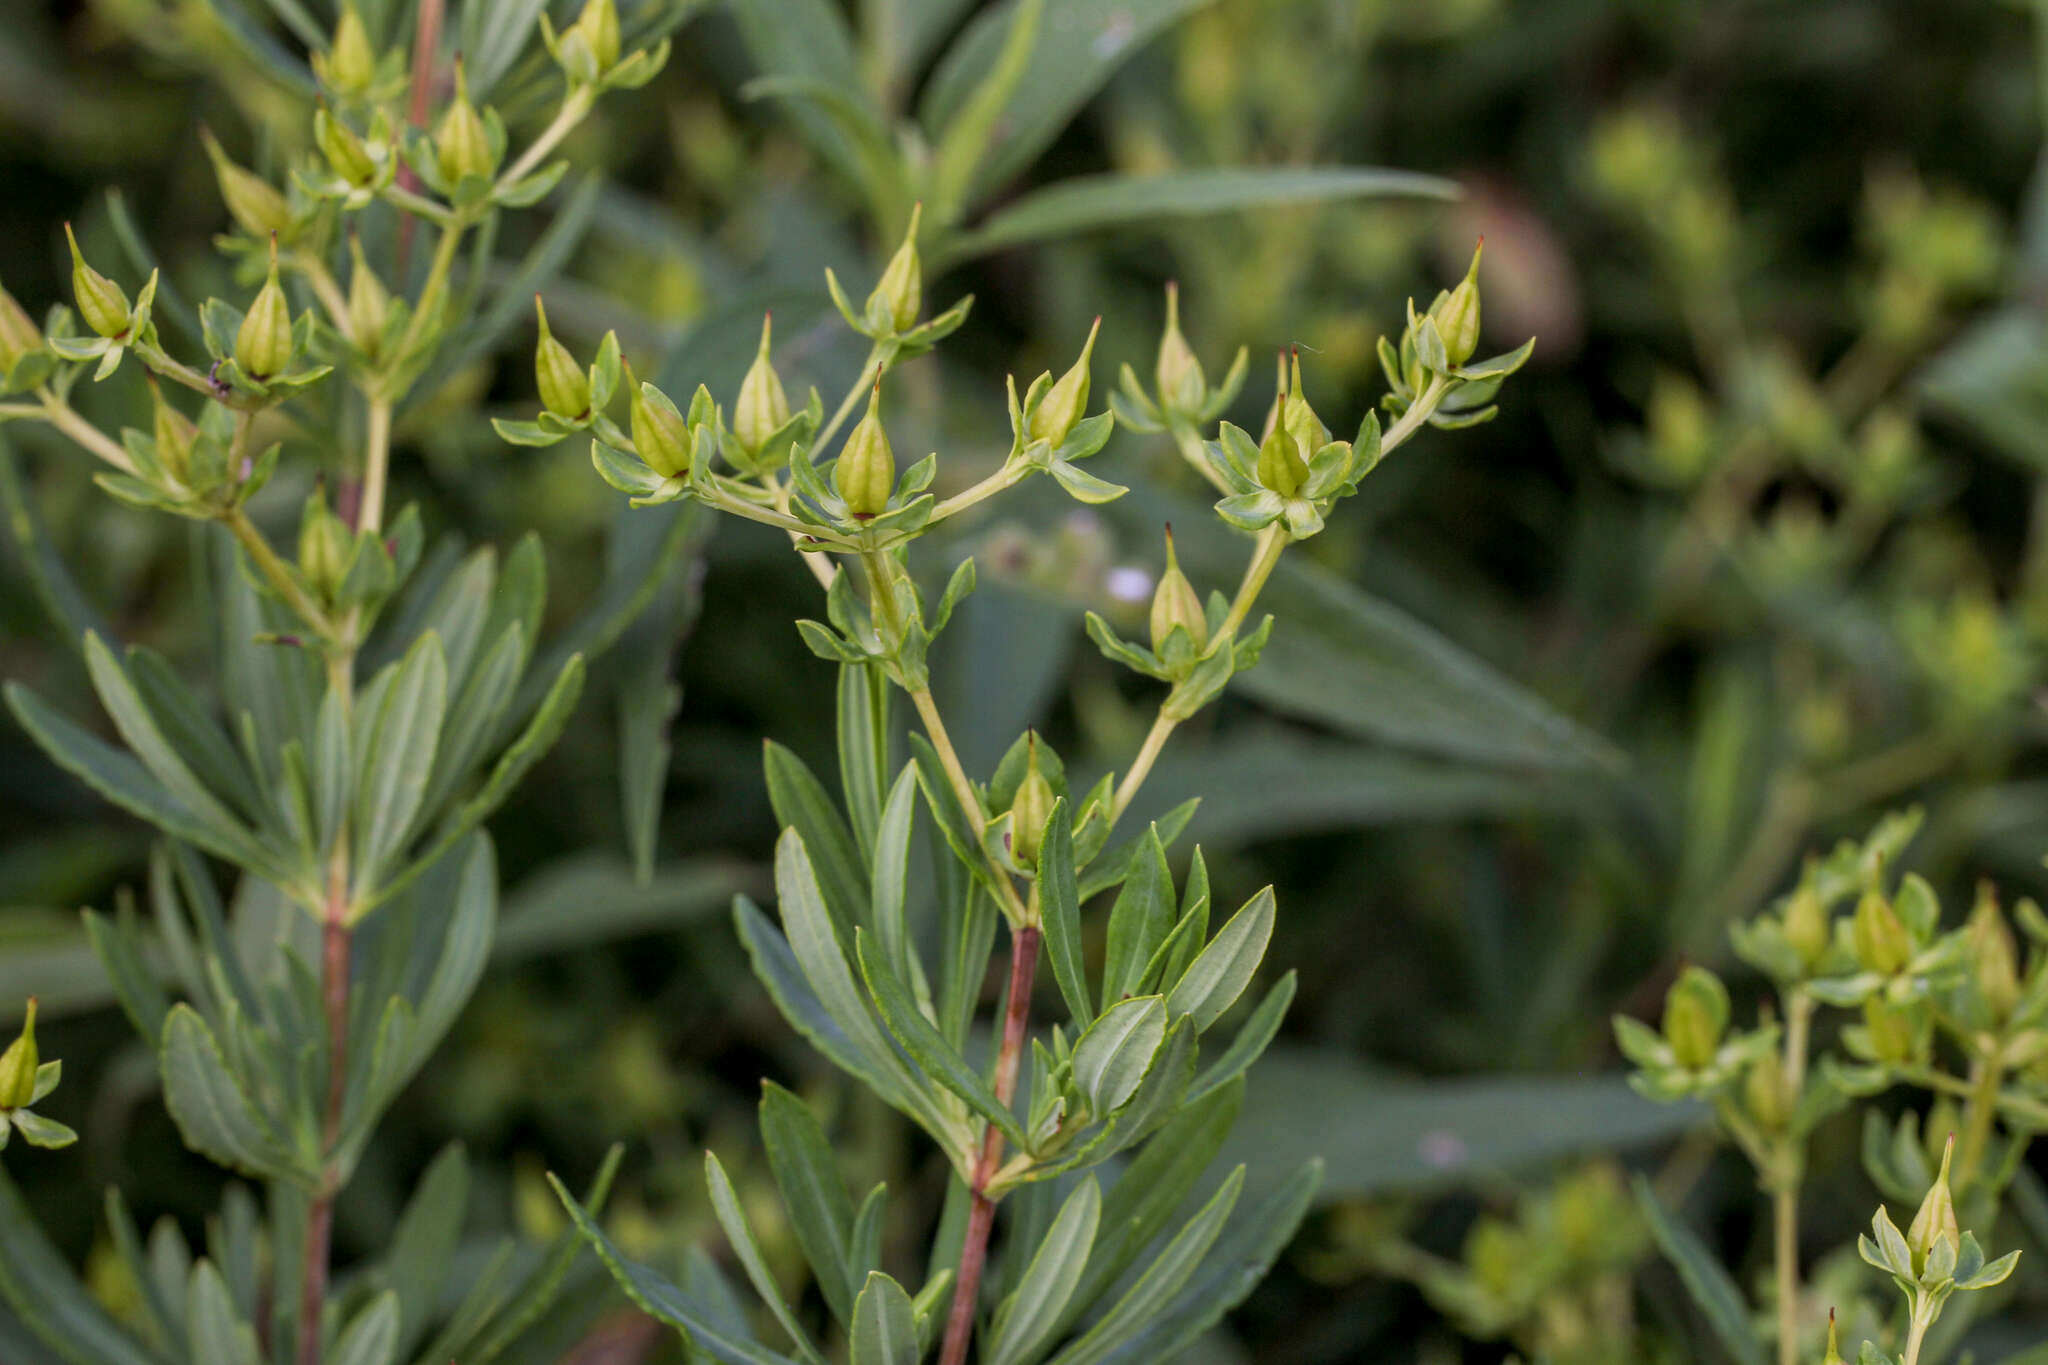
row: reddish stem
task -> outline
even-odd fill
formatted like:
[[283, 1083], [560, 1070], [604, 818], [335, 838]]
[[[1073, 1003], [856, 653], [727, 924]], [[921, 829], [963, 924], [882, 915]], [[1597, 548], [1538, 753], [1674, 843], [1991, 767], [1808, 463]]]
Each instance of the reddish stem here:
[[[434, 67], [439, 45], [444, 9], [444, 0], [422, 0], [418, 7], [408, 114], [408, 121], [415, 128], [425, 130], [428, 124], [434, 81]], [[410, 214], [401, 214], [399, 222], [398, 257], [402, 267], [409, 254], [414, 221]], [[410, 166], [401, 163], [398, 174], [399, 185], [408, 190], [417, 192], [420, 182]]]
[[[346, 886], [338, 877], [330, 884], [327, 911], [323, 921], [323, 998], [329, 1045], [329, 1077], [324, 1121], [325, 1149], [331, 1152], [338, 1137], [346, 1091], [347, 1019], [350, 972], [351, 932], [346, 919]], [[299, 1316], [298, 1365], [319, 1365], [321, 1354], [321, 1321], [328, 1281], [334, 1201], [338, 1188], [334, 1172], [328, 1171], [309, 1211], [304, 1247], [303, 1275]]]
[[[996, 1206], [984, 1193], [1001, 1165], [1003, 1142], [1000, 1132], [991, 1124], [986, 1129], [971, 1183], [972, 1201], [957, 1272], [940, 1365], [966, 1365]], [[1003, 1032], [997, 1062], [994, 1087], [997, 1099], [1006, 1106], [1013, 1099], [1027, 1030], [1030, 997], [1040, 946], [1041, 930], [1029, 925], [1015, 929]]]

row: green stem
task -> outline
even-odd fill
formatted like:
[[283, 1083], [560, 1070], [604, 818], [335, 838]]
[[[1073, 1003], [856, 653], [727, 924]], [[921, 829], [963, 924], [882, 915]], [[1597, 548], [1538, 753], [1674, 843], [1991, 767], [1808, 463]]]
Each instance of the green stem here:
[[1991, 1048], [1972, 1062], [1970, 1093], [1965, 1103], [1962, 1141], [1958, 1144], [1956, 1182], [1959, 1188], [1968, 1189], [1974, 1181], [1989, 1144], [1997, 1111], [2004, 1068], [1998, 1057], [1998, 1048]]
[[1448, 389], [1450, 381], [1441, 375], [1432, 379], [1401, 418], [1384, 432], [1381, 442], [1381, 459], [1413, 436], [1435, 411]]
[[1929, 1318], [1917, 1312], [1912, 1316], [1907, 1343], [1901, 1365], [1918, 1365], [1919, 1358], [1924, 1337], [1931, 1322]]
[[358, 531], [378, 532], [382, 526], [388, 478], [392, 408], [388, 399], [372, 398], [369, 403], [364, 476], [357, 525]]
[[[1797, 1345], [1800, 1295], [1798, 1218], [1805, 1154], [1802, 1140], [1787, 1136], [1779, 1139], [1779, 1159], [1773, 1191], [1774, 1217], [1774, 1260], [1776, 1273], [1778, 1356], [1780, 1365], [1798, 1365]], [[1813, 1001], [1802, 987], [1794, 987], [1785, 999], [1784, 1076], [1787, 1090], [1796, 1103], [1803, 1091], [1808, 1062]]]
[[234, 406], [222, 397], [222, 391], [203, 373], [176, 360], [158, 346], [144, 341], [138, 341], [133, 348], [138, 357], [151, 371], [215, 400]]
[[[445, 224], [411, 319], [395, 353], [401, 360], [411, 354], [440, 310], [448, 279], [464, 228], [460, 223], [451, 221]], [[403, 396], [403, 390], [384, 396], [390, 401]]]
[[928, 525], [935, 524], [970, 508], [1015, 484], [1022, 475], [1006, 466], [961, 492], [939, 502], [935, 507]]
[[1174, 420], [1169, 424], [1169, 432], [1182, 458], [1219, 492], [1227, 496], [1233, 491], [1210, 464], [1204, 452], [1202, 438], [1195, 428], [1183, 421]]
[[569, 94], [555, 117], [505, 172], [500, 175], [494, 189], [502, 190], [525, 178], [589, 113], [595, 102], [593, 87], [580, 86]]
[[459, 220], [455, 210], [393, 182], [382, 190], [379, 196], [393, 207], [445, 229], [458, 226]]
[[[349, 332], [348, 310], [346, 300], [332, 274], [316, 254], [303, 249], [293, 253], [290, 259], [293, 266], [306, 280], [339, 331], [346, 337]], [[350, 337], [359, 344], [363, 339]]]
[[42, 410], [51, 425], [94, 454], [131, 476], [137, 472], [125, 449], [83, 418], [47, 385], [37, 387], [36, 392], [42, 403]]
[[224, 514], [223, 521], [257, 569], [293, 610], [323, 642], [332, 644], [336, 637], [336, 627], [323, 610], [311, 597], [240, 506]]
[[871, 344], [870, 350], [854, 382], [832, 416], [813, 438], [811, 446], [813, 451], [821, 452], [843, 424], [861, 398], [870, 391], [893, 361], [896, 347], [893, 343], [877, 341]]

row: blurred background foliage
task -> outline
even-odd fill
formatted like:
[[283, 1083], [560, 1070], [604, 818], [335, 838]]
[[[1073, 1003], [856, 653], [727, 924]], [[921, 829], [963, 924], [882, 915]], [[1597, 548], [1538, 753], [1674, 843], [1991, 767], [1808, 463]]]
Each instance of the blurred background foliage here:
[[[1255, 363], [1236, 421], [1258, 420], [1272, 354], [1297, 345], [1316, 406], [1342, 428], [1383, 390], [1373, 347], [1484, 238], [1488, 345], [1540, 339], [1498, 420], [1455, 444], [1426, 437], [1275, 579], [1280, 629], [1261, 667], [1161, 763], [1140, 815], [1210, 792], [1193, 826], [1225, 901], [1274, 881], [1283, 907], [1272, 960], [1301, 970], [1301, 995], [1232, 1145], [1270, 1175], [1315, 1152], [1329, 1159], [1323, 1209], [1208, 1358], [1629, 1361], [1715, 1358], [1653, 1259], [1615, 1161], [1645, 1169], [1747, 1276], [1762, 1238], [1746, 1173], [1621, 1085], [1606, 1018], [1650, 1012], [1680, 960], [1728, 965], [1726, 927], [1783, 891], [1803, 855], [1910, 801], [1929, 814], [1910, 861], [1958, 904], [1978, 875], [2041, 896], [2048, 797], [2038, 690], [2048, 638], [2048, 182], [2036, 175], [2048, 81], [2037, 15], [1978, 0], [1133, 0], [1091, 39], [1117, 74], [992, 202], [1080, 173], [1342, 161], [1438, 173], [1462, 182], [1462, 201], [1288, 206], [1106, 231], [967, 259], [928, 286], [938, 306], [973, 291], [974, 317], [942, 359], [905, 370], [899, 449], [941, 447], [953, 481], [1003, 455], [1001, 374], [1059, 367], [1100, 312], [1102, 358], [1148, 371], [1168, 278], [1179, 279], [1184, 327], [1213, 376], [1243, 342]], [[540, 1171], [588, 1172], [614, 1137], [631, 1142], [618, 1233], [645, 1256], [716, 1246], [694, 1172], [702, 1145], [744, 1151], [762, 1073], [834, 1102], [836, 1081], [780, 1023], [745, 967], [724, 911], [734, 889], [759, 887], [775, 827], [758, 771], [763, 733], [829, 764], [829, 673], [781, 622], [815, 612], [813, 583], [769, 531], [617, 510], [576, 449], [507, 448], [471, 410], [526, 415], [523, 318], [401, 422], [394, 495], [474, 544], [541, 530], [562, 620], [628, 587], [667, 540], [680, 562], [598, 670], [569, 735], [494, 826], [508, 887], [499, 965], [362, 1170], [340, 1251], [377, 1244], [411, 1175], [451, 1138], [467, 1142], [492, 1217], [534, 1232], [558, 1226]], [[554, 328], [583, 353], [611, 326], [641, 372], [729, 394], [772, 307], [784, 376], [836, 395], [859, 364], [819, 285], [828, 264], [860, 292], [901, 226], [817, 157], [783, 105], [750, 96], [763, 39], [707, 4], [653, 87], [606, 103], [567, 150], [604, 188], [563, 192], [509, 256], [539, 247]], [[110, 258], [145, 241], [185, 297], [214, 288], [221, 215], [198, 125], [260, 163], [298, 129], [260, 10], [227, 0], [6, 0], [0, 41], [0, 279], [33, 309], [61, 294], [63, 218]], [[144, 1214], [198, 1220], [219, 1176], [178, 1147], [72, 913], [143, 875], [145, 834], [55, 772], [11, 727], [0, 746], [0, 1002], [43, 995], [46, 1054], [65, 1056], [77, 1149], [37, 1160], [27, 1193], [67, 1250], [92, 1256], [101, 1186], [118, 1179]], [[1079, 636], [1079, 606], [1134, 620], [1148, 595], [1159, 524], [1201, 501], [1167, 440], [1122, 432], [1103, 459], [1130, 497], [1083, 513], [1053, 493], [960, 536], [984, 572], [938, 668], [969, 764], [987, 770], [1019, 726], [1037, 724], [1084, 770], [1133, 747], [1147, 709]], [[207, 649], [212, 620], [179, 526], [98, 498], [83, 456], [37, 429], [11, 429], [0, 486], [12, 532], [0, 586], [0, 673], [61, 693], [83, 678], [66, 620], [85, 612], [187, 661]], [[894, 1117], [841, 1088], [848, 1175], [934, 1198], [940, 1176]], [[1996, 1243], [2038, 1248], [1984, 1360], [2048, 1336], [2048, 1197]], [[1813, 1206], [1841, 1229], [1871, 1204], [1851, 1123], [1821, 1134]], [[940, 4], [941, 25], [866, 54], [895, 107], [912, 104], [929, 44], [986, 17]], [[590, 1338], [634, 1360], [674, 1353], [591, 1284]], [[1182, 560], [1205, 588], [1236, 553], [1201, 512], [1183, 515]], [[520, 115], [517, 70], [495, 98]]]

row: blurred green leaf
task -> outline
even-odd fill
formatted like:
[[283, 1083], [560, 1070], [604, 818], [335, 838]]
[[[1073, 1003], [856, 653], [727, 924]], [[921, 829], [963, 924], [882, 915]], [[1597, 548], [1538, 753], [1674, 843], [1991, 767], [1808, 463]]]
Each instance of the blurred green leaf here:
[[1706, 1317], [1720, 1344], [1738, 1365], [1765, 1365], [1766, 1353], [1751, 1324], [1749, 1309], [1728, 1271], [1691, 1231], [1671, 1217], [1658, 1199], [1648, 1181], [1639, 1174], [1634, 1181], [1637, 1200], [1661, 1249], [1677, 1270], [1690, 1295]]

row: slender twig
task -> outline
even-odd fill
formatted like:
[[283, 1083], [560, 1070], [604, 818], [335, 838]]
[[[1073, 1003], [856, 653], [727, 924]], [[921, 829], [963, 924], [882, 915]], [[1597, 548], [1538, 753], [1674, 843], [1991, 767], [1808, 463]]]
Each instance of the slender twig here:
[[[1798, 1333], [1800, 1293], [1798, 1218], [1805, 1155], [1803, 1139], [1788, 1135], [1780, 1139], [1779, 1163], [1773, 1179], [1774, 1255], [1777, 1295], [1778, 1365], [1798, 1365]], [[1810, 1030], [1814, 1001], [1802, 987], [1794, 987], [1785, 999], [1784, 1076], [1787, 1092], [1796, 1099], [1803, 1093], [1810, 1046]]]
[[382, 398], [372, 398], [369, 403], [363, 488], [357, 519], [357, 530], [375, 533], [381, 529], [387, 488], [392, 414], [391, 402]]
[[832, 416], [812, 439], [811, 448], [815, 451], [822, 451], [844, 423], [862, 397], [869, 393], [888, 368], [894, 357], [894, 344], [877, 341], [872, 344], [854, 382]]
[[242, 508], [236, 507], [222, 517], [223, 522], [247, 554], [258, 571], [293, 611], [323, 640], [331, 640], [335, 633], [334, 624], [325, 611], [310, 595]]
[[46, 385], [38, 387], [36, 392], [42, 403], [42, 410], [51, 425], [91, 452], [128, 474], [135, 474], [136, 470], [125, 449], [82, 417], [61, 397]]
[[516, 183], [530, 173], [589, 113], [595, 98], [593, 87], [579, 86], [566, 97], [557, 115], [499, 178], [496, 188], [503, 189]]

